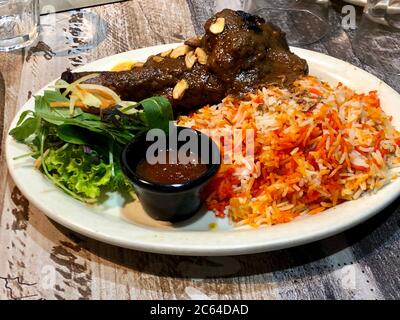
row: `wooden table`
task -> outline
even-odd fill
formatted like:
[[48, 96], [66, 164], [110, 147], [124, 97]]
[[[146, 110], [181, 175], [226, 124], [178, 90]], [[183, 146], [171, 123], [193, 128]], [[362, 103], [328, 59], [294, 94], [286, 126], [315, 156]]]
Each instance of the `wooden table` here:
[[[7, 171], [4, 150], [4, 141], [15, 112], [32, 94], [69, 67], [75, 67], [115, 53], [158, 44], [177, 42], [202, 31], [202, 23], [213, 13], [214, 1], [157, 0], [147, 1], [135, 0], [43, 17], [43, 35], [40, 43], [31, 49], [0, 55], [0, 91], [1, 159], [0, 174], [3, 178], [0, 185], [0, 299], [7, 299], [273, 299], [395, 299], [400, 297], [400, 229], [399, 200], [369, 221], [345, 233], [313, 244], [282, 251], [235, 257], [180, 257], [151, 254], [122, 249], [94, 241], [75, 234], [50, 220], [29, 203], [15, 186]], [[330, 13], [331, 33], [321, 41], [306, 47], [347, 61], [376, 74], [400, 92], [399, 78], [388, 77], [360, 63], [352, 51], [353, 31], [346, 32], [340, 27], [342, 2], [336, 0]], [[51, 28], [52, 18], [57, 20], [57, 31]]]

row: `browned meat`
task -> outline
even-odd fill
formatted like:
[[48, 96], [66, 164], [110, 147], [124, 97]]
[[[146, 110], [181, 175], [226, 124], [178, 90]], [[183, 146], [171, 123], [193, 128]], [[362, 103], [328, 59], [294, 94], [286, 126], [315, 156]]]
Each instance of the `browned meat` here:
[[[244, 12], [225, 9], [208, 20], [205, 25], [205, 36], [190, 39], [185, 42], [186, 46], [178, 49], [171, 54], [160, 54], [156, 56], [149, 57], [143, 66], [133, 68], [129, 71], [117, 72], [100, 72], [100, 76], [87, 82], [105, 85], [114, 90], [125, 100], [138, 101], [154, 95], [163, 95], [167, 97], [177, 111], [183, 112], [209, 104], [219, 103], [227, 94], [239, 94], [253, 89], [260, 86], [274, 84], [288, 85], [301, 75], [307, 74], [308, 68], [306, 61], [291, 53], [287, 44], [284, 33], [278, 28], [261, 18]], [[62, 79], [70, 83], [89, 73], [73, 73], [68, 71], [63, 73]], [[178, 83], [182, 84], [182, 79], [186, 83], [185, 90], [179, 94], [179, 90], [175, 88], [175, 98], [173, 94], [174, 89]], [[197, 59], [192, 67], [189, 62], [191, 58]], [[176, 57], [178, 50], [183, 50], [184, 54]]]

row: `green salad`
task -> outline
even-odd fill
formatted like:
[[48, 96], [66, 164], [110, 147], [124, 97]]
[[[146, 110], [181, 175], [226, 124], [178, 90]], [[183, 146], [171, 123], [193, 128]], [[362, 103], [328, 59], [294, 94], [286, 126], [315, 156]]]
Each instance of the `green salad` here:
[[[169, 101], [163, 97], [152, 97], [137, 103], [131, 102], [123, 102], [117, 99], [109, 100], [104, 99], [104, 94], [97, 89], [96, 93], [85, 91], [82, 97], [82, 91], [68, 90], [73, 93], [68, 97], [66, 93], [61, 94], [59, 87], [68, 88], [69, 84], [63, 84], [54, 90], [45, 91], [43, 96], [35, 96], [35, 110], [23, 111], [16, 126], [10, 131], [10, 135], [16, 140], [28, 146], [31, 150], [30, 154], [22, 155], [16, 159], [30, 156], [35, 158], [35, 167], [48, 177], [54, 184], [76, 199], [88, 203], [98, 202], [107, 192], [118, 192], [125, 193], [132, 190], [121, 169], [120, 160], [120, 154], [124, 145], [134, 139], [137, 134], [153, 128], [168, 130], [169, 121], [173, 120], [173, 113]], [[111, 101], [107, 108], [100, 108], [99, 102]]]

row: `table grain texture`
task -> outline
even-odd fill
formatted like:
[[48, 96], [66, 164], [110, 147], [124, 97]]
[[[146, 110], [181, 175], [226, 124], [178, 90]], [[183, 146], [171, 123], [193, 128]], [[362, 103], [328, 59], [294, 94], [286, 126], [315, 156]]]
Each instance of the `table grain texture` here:
[[[188, 37], [201, 32], [203, 23], [213, 12], [216, 6], [213, 0], [200, 1], [196, 0], [133, 0], [125, 2], [44, 16], [41, 21], [43, 32], [39, 43], [31, 48], [11, 53], [0, 53], [0, 135], [1, 140], [0, 191], [0, 299], [396, 299], [400, 298], [400, 229], [400, 200], [396, 202], [367, 222], [344, 233], [315, 243], [281, 251], [234, 257], [183, 257], [144, 253], [111, 246], [76, 234], [53, 222], [27, 201], [14, 184], [8, 172], [5, 160], [4, 143], [12, 119], [17, 109], [22, 106], [33, 93], [58, 76], [68, 67], [73, 68], [110, 55], [147, 46], [181, 41]], [[341, 9], [346, 3], [334, 0], [330, 12], [330, 34], [320, 41], [304, 47], [345, 60], [378, 76], [398, 91], [400, 87], [399, 77], [386, 75], [361, 63], [351, 50], [355, 30], [346, 31], [341, 28]], [[55, 18], [57, 28], [52, 27]], [[358, 20], [361, 12], [357, 9]]]

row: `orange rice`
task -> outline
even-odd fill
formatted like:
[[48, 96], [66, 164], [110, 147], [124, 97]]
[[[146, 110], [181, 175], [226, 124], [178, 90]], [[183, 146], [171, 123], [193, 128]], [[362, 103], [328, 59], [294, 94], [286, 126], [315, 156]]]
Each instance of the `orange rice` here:
[[[255, 226], [276, 224], [288, 222], [301, 215], [319, 213], [344, 201], [356, 199], [366, 193], [375, 192], [393, 179], [395, 175], [391, 169], [398, 166], [400, 162], [400, 133], [391, 125], [391, 120], [380, 107], [380, 102], [376, 90], [365, 94], [358, 94], [341, 84], [334, 88], [312, 76], [299, 78], [290, 89], [275, 87], [264, 88], [256, 93], [249, 93], [241, 99], [226, 97], [220, 105], [204, 107], [189, 116], [180, 117], [178, 123], [207, 133], [210, 128], [225, 132], [231, 132], [235, 129], [245, 130], [250, 129], [254, 130], [254, 157], [247, 156], [243, 150], [242, 157], [235, 157], [230, 164], [222, 164], [220, 171], [209, 187], [208, 208], [215, 211], [217, 215], [222, 217], [228, 214], [235, 223]], [[242, 151], [247, 141], [243, 141]], [[215, 141], [221, 145], [222, 141]]]

